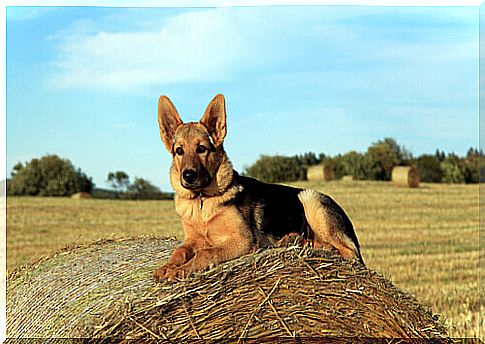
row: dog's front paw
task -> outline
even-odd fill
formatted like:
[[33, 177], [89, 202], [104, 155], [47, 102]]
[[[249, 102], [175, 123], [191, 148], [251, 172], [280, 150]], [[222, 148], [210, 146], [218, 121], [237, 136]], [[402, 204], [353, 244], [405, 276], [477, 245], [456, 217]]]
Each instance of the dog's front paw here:
[[170, 281], [175, 282], [181, 279], [184, 279], [190, 273], [188, 270], [181, 267], [176, 267], [172, 269], [166, 271], [165, 275], [165, 279], [169, 280]]
[[186, 268], [177, 266], [170, 264], [165, 264], [165, 265], [155, 271], [153, 275], [156, 281], [159, 281], [164, 279], [167, 280], [174, 282], [181, 279], [185, 278], [189, 273], [189, 270]]
[[160, 268], [154, 271], [153, 276], [157, 282], [163, 279], [167, 279], [167, 274], [172, 270], [176, 268], [176, 266], [172, 264], [165, 264]]

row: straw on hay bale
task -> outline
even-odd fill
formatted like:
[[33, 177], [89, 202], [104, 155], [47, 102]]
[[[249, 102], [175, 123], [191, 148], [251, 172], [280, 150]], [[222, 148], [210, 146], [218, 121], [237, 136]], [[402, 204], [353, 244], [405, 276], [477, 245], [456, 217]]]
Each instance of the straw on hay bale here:
[[342, 181], [346, 182], [350, 182], [354, 180], [353, 176], [351, 175], [345, 175], [342, 177]]
[[71, 198], [76, 199], [87, 199], [92, 198], [92, 195], [90, 193], [84, 192], [79, 192], [72, 195], [71, 194]]
[[414, 187], [418, 187], [419, 185], [420, 179], [418, 171], [414, 167], [406, 166], [395, 166], [392, 170], [392, 183], [397, 186]]
[[333, 180], [334, 178], [334, 173], [333, 168], [329, 165], [314, 165], [316, 166], [312, 166], [308, 167], [307, 172], [307, 179], [310, 181], [326, 181]]
[[196, 339], [292, 337], [338, 337], [340, 342], [352, 342], [351, 337], [368, 337], [431, 338], [447, 340], [445, 330], [431, 313], [411, 296], [398, 289], [380, 275], [355, 262], [345, 260], [330, 251], [293, 246], [287, 248], [267, 249], [226, 263], [177, 283], [155, 283], [151, 275], [154, 268], [159, 266], [179, 243], [173, 240], [143, 238], [134, 240], [113, 241], [62, 252], [47, 260], [9, 277], [7, 296], [7, 337], [94, 337], [105, 340], [128, 341], [133, 339], [143, 341], [159, 339], [173, 341]]

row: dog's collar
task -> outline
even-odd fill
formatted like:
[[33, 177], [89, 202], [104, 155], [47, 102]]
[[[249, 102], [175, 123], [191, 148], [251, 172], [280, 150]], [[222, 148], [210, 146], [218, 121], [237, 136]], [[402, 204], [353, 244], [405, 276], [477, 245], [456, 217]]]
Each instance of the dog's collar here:
[[199, 202], [199, 208], [201, 211], [203, 207], [204, 197], [202, 192], [200, 192], [199, 194], [198, 192], [197, 198]]
[[239, 196], [237, 195], [242, 192], [244, 188], [238, 181], [238, 173], [235, 171], [233, 171], [234, 177], [229, 186], [225, 189], [223, 193], [219, 195], [208, 195], [201, 191], [193, 194], [196, 196], [191, 199], [197, 199], [199, 203], [199, 209], [202, 210], [206, 198], [219, 197], [223, 197], [222, 204], [226, 205], [234, 201], [235, 198]]

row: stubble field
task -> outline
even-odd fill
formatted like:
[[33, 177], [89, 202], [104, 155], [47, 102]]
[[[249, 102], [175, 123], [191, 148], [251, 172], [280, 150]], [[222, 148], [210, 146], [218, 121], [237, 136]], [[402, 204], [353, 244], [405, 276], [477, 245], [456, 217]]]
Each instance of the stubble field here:
[[[485, 314], [485, 307], [480, 299], [479, 266], [480, 241], [479, 236], [479, 185], [422, 184], [418, 189], [398, 188], [384, 182], [348, 182], [336, 181], [323, 184], [303, 182], [293, 184], [300, 187], [314, 188], [331, 196], [346, 210], [353, 222], [362, 247], [362, 254], [368, 267], [381, 273], [401, 288], [415, 295], [419, 301], [431, 307], [433, 312], [442, 315], [442, 319], [450, 329], [450, 334], [455, 337], [483, 337], [485, 332], [485, 321], [481, 314]], [[79, 200], [64, 198], [33, 198], [11, 197], [7, 199], [7, 268], [9, 272], [69, 245], [76, 245], [106, 238], [132, 237], [141, 235], [172, 236], [183, 239], [182, 229], [174, 210], [172, 201], [130, 201], [85, 199]]]

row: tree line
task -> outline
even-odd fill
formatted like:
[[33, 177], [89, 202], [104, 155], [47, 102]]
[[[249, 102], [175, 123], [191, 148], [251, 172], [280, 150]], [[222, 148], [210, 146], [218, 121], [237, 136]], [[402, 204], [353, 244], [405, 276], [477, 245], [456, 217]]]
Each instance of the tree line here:
[[109, 172], [107, 178], [107, 182], [112, 186], [113, 190], [96, 188], [92, 178], [88, 176], [78, 168], [77, 168], [67, 159], [60, 158], [56, 155], [47, 155], [40, 158], [35, 158], [30, 161], [23, 164], [19, 162], [13, 168], [11, 174], [11, 178], [7, 180], [7, 195], [12, 196], [70, 196], [79, 192], [87, 192], [98, 198], [125, 199], [169, 199], [173, 198], [173, 194], [169, 193], [165, 193], [145, 179], [136, 177], [132, 183], [129, 176], [124, 171]]
[[[422, 182], [449, 183], [477, 183], [481, 181], [480, 175], [485, 176], [485, 154], [480, 150], [471, 147], [464, 157], [438, 150], [433, 154], [425, 154], [415, 157], [405, 148], [397, 143], [394, 138], [385, 138], [372, 144], [365, 153], [353, 151], [328, 157], [325, 153], [316, 154], [311, 152], [293, 156], [272, 156], [262, 155], [255, 163], [244, 169], [243, 174], [269, 182], [306, 180], [306, 171], [309, 166], [322, 164], [331, 166], [337, 179], [350, 174], [355, 180], [390, 180], [393, 167], [398, 165], [413, 166], [417, 168]], [[113, 189], [96, 188], [92, 179], [66, 159], [61, 158], [56, 155], [47, 155], [40, 158], [35, 158], [25, 164], [17, 163], [11, 171], [11, 178], [7, 180], [7, 195], [14, 196], [69, 196], [78, 192], [87, 192], [98, 198], [135, 199], [173, 199], [173, 193], [165, 193], [145, 179], [136, 177], [132, 183], [130, 177], [123, 171], [108, 172], [106, 181]]]
[[449, 183], [480, 183], [480, 172], [484, 173], [484, 155], [482, 151], [471, 147], [465, 156], [461, 157], [453, 153], [446, 154], [438, 149], [434, 154], [425, 154], [415, 157], [404, 147], [400, 145], [392, 138], [385, 138], [372, 144], [365, 153], [353, 151], [335, 156], [328, 156], [323, 153], [317, 154], [310, 152], [293, 156], [284, 156], [278, 155], [274, 156], [262, 155], [255, 163], [244, 169], [243, 174], [269, 182], [297, 181], [306, 179], [306, 171], [309, 166], [321, 164], [331, 166], [337, 179], [345, 175], [350, 175], [357, 180], [390, 180], [393, 166], [416, 166], [422, 182]]
[[[128, 174], [123, 171], [118, 171], [114, 172], [108, 172], [107, 181], [115, 191], [116, 195], [115, 198], [124, 199], [173, 199], [173, 193], [165, 193], [145, 179], [136, 177], [132, 183]], [[95, 196], [99, 197], [100, 196], [99, 192]]]

